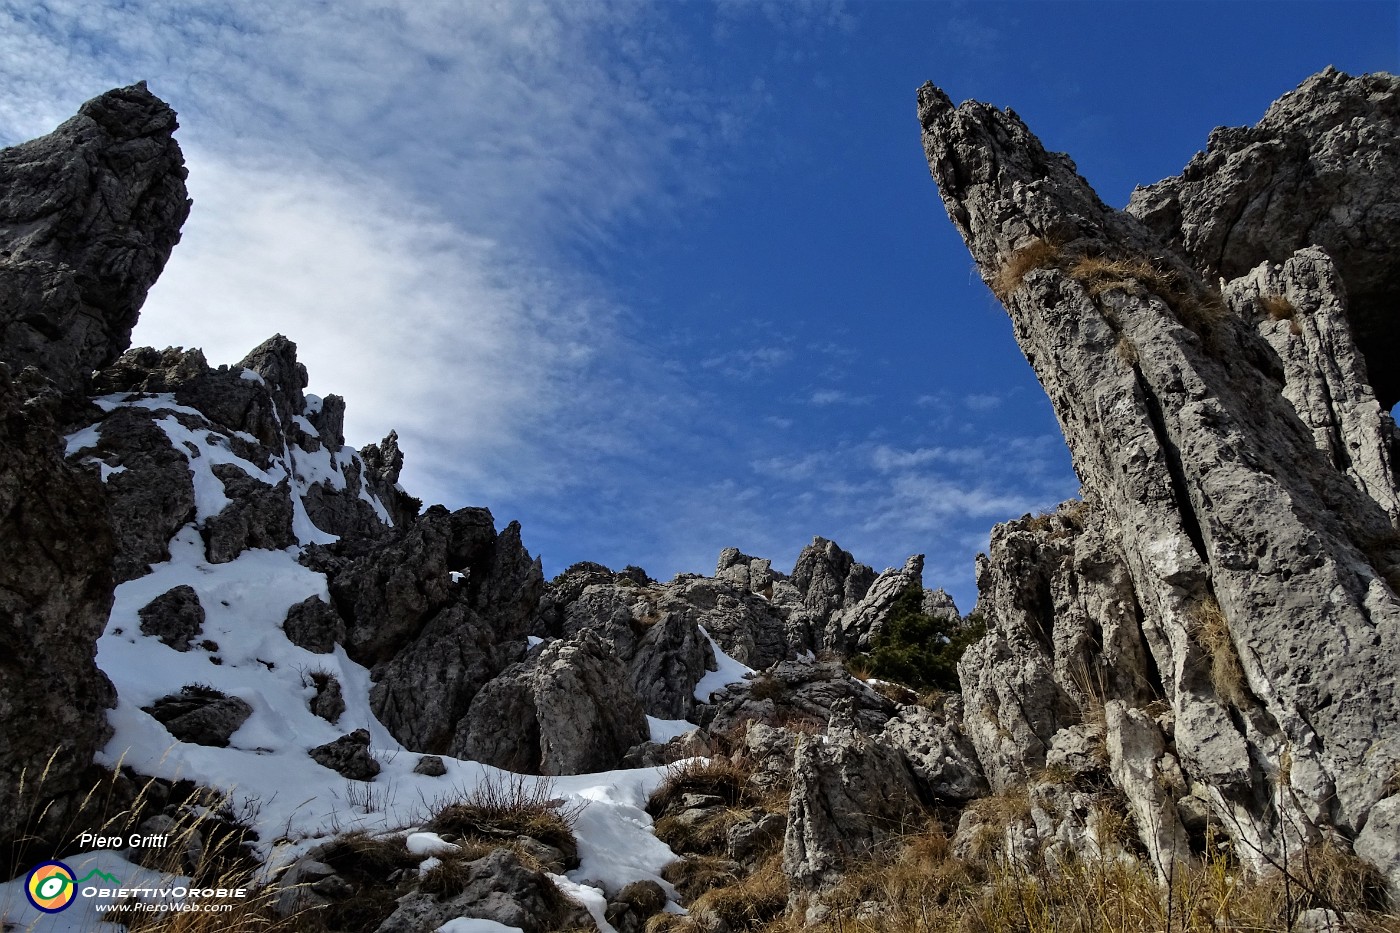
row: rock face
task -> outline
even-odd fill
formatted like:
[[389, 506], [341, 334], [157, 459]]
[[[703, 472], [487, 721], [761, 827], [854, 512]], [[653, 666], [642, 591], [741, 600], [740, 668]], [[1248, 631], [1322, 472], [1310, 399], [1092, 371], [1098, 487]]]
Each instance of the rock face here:
[[[0, 847], [12, 843], [35, 799], [17, 799], [22, 774], [32, 788], [54, 753], [59, 752], [40, 792], [49, 799], [82, 792], [81, 774], [110, 734], [105, 709], [116, 704], [114, 690], [94, 662], [96, 639], [104, 628], [114, 595], [111, 568], [114, 546], [104, 516], [101, 485], [94, 476], [70, 469], [62, 460], [62, 442], [54, 428], [52, 406], [42, 395], [33, 399], [0, 363]], [[37, 721], [49, 724], [43, 731], [32, 728]]]
[[[166, 261], [188, 211], [181, 153], [171, 135], [177, 123], [170, 108], [139, 85], [96, 97], [51, 135], [0, 152], [0, 846], [11, 845], [25, 813], [40, 811], [46, 799], [50, 816], [61, 821], [93, 755], [111, 734], [104, 710], [116, 703], [113, 688], [94, 663], [95, 645], [113, 601], [114, 541], [106, 522], [103, 489], [93, 472], [66, 466], [58, 426], [79, 403], [73, 392], [86, 387], [91, 371], [114, 360], [124, 349], [144, 296]], [[29, 799], [15, 799], [23, 777]], [[28, 832], [48, 832], [48, 826], [30, 826]]]
[[[1159, 692], [1172, 711], [1172, 752], [1190, 780], [1200, 784], [1243, 857], [1257, 863], [1330, 827], [1351, 838], [1365, 825], [1400, 757], [1400, 564], [1400, 541], [1393, 522], [1395, 482], [1381, 459], [1390, 431], [1345, 322], [1348, 297], [1337, 281], [1392, 281], [1366, 258], [1391, 235], [1393, 185], [1368, 189], [1358, 175], [1394, 172], [1393, 79], [1383, 75], [1357, 80], [1327, 72], [1297, 91], [1309, 114], [1282, 102], [1256, 131], [1223, 132], [1177, 187], [1167, 183], [1134, 201], [1136, 217], [1104, 206], [1064, 155], [1049, 154], [1014, 114], [971, 101], [958, 107], [930, 84], [918, 94], [928, 162], [950, 216], [988, 282], [1007, 305], [1018, 341], [1052, 401], [1085, 490], [1081, 527], [1102, 530], [1102, 544], [1068, 531], [1063, 540], [1003, 541], [1004, 564], [984, 567], [980, 583], [990, 635], [961, 669], [969, 695], [969, 719], [1020, 708], [1000, 733], [972, 732], [994, 787], [1016, 766], [1039, 759], [1052, 733], [1083, 715], [1084, 704], [1059, 670], [1059, 628], [1084, 630], [1096, 606], [1107, 610], [1105, 637], [1128, 666], [1126, 681], [1106, 682], [1100, 695], [1137, 707], [1146, 692]], [[1260, 286], [1284, 290], [1304, 346], [1281, 363], [1277, 334], [1260, 334]], [[1049, 587], [1025, 592], [1015, 567], [1061, 565], [1072, 542], [1075, 560], [1094, 563], [1082, 603], [1069, 574], [1033, 573]], [[1308, 165], [1351, 163], [1349, 140], [1370, 140], [1350, 183], [1337, 176], [1304, 185]], [[1352, 239], [1347, 261], [1358, 270], [1333, 276], [1319, 249], [1293, 250], [1332, 235]], [[1278, 237], [1268, 224], [1270, 197], [1292, 198], [1291, 177], [1305, 202], [1279, 210], [1298, 222]], [[1357, 232], [1344, 218], [1359, 210], [1377, 217]], [[1317, 417], [1323, 397], [1340, 400], [1329, 419]], [[1208, 238], [1197, 214], [1222, 219]], [[1336, 215], [1312, 203], [1336, 196]], [[1216, 291], [1218, 276], [1246, 278]], [[988, 663], [1005, 675], [979, 673]]]
[[850, 701], [841, 701], [834, 711], [824, 741], [805, 741], [798, 743], [794, 760], [784, 848], [784, 870], [793, 885], [794, 906], [804, 907], [806, 894], [817, 894], [837, 881], [851, 861], [876, 853], [881, 846], [920, 825], [918, 792], [900, 754], [864, 735], [857, 727]]
[[1400, 375], [1392, 364], [1400, 347], [1400, 325], [1393, 310], [1400, 296], [1400, 96], [1400, 81], [1387, 73], [1351, 77], [1329, 67], [1274, 103], [1255, 127], [1215, 129], [1205, 150], [1192, 159], [1181, 175], [1135, 191], [1127, 209], [1168, 246], [1182, 255], [1209, 281], [1240, 278], [1263, 263], [1283, 264], [1297, 251], [1316, 245], [1334, 261], [1347, 293], [1345, 316], [1370, 372], [1375, 394], [1386, 411], [1400, 401]]
[[83, 104], [77, 115], [46, 136], [0, 152], [0, 359], [15, 368], [33, 365], [66, 391], [84, 387], [91, 372], [111, 363], [125, 350], [145, 295], [165, 265], [189, 211], [182, 154], [172, 135], [178, 125], [174, 111], [140, 84], [110, 91]]
[[388, 539], [352, 540], [314, 550], [303, 559], [309, 566], [327, 573], [332, 603], [331, 607], [300, 606], [287, 618], [297, 637], [319, 646], [337, 633], [336, 618], [344, 619], [346, 652], [371, 670], [375, 683], [369, 700], [377, 717], [406, 747], [425, 752], [447, 752], [458, 724], [478, 690], [524, 652], [527, 626], [536, 608], [543, 583], [539, 562], [524, 550], [516, 523], [496, 534], [491, 514], [486, 509], [464, 509], [451, 513], [438, 505]]
[[460, 723], [451, 749], [452, 754], [524, 773], [559, 775], [602, 771], [616, 766], [630, 748], [648, 739], [649, 731], [641, 702], [628, 686], [625, 666], [600, 635], [586, 629], [573, 639], [552, 641], [490, 683], [477, 694], [466, 717]]

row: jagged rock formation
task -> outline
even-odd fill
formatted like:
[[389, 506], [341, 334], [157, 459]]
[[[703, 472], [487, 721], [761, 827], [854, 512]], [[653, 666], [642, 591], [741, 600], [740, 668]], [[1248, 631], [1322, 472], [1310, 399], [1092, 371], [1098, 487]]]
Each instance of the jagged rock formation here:
[[900, 753], [870, 738], [858, 728], [850, 700], [838, 702], [822, 741], [798, 741], [794, 758], [784, 849], [784, 871], [793, 885], [792, 906], [810, 911], [808, 895], [818, 895], [839, 880], [851, 863], [874, 855], [885, 842], [921, 824], [918, 789]]
[[[918, 93], [925, 149], [950, 217], [1011, 316], [1018, 341], [1050, 396], [1083, 483], [1085, 500], [1077, 519], [1045, 534], [1030, 518], [1002, 531], [978, 577], [989, 638], [962, 662], [973, 740], [995, 786], [1051, 750], [1058, 735], [1108, 699], [1136, 709], [1154, 692], [1171, 710], [1164, 724], [1132, 717], [1133, 745], [1153, 748], [1152, 731], [1235, 842], [1240, 856], [1254, 865], [1332, 832], [1354, 839], [1392, 788], [1388, 783], [1400, 756], [1400, 600], [1400, 542], [1394, 523], [1393, 429], [1376, 398], [1394, 402], [1393, 388], [1370, 381], [1347, 325], [1348, 294], [1392, 295], [1395, 218], [1385, 173], [1397, 171], [1393, 112], [1400, 81], [1385, 75], [1354, 79], [1330, 71], [1308, 81], [1251, 131], [1218, 131], [1182, 179], [1136, 195], [1132, 214], [1105, 207], [1064, 156], [1048, 153], [1015, 114], [972, 102], [957, 106], [930, 84]], [[1059, 665], [1078, 646], [1090, 678], [1084, 690]], [[1259, 310], [1298, 324], [1285, 337]], [[1143, 814], [1162, 803], [1138, 792], [1132, 805]], [[1346, 254], [1345, 272], [1333, 273], [1328, 246]], [[1175, 843], [1145, 840], [1158, 853]]]
[[627, 686], [625, 666], [599, 634], [586, 629], [570, 640], [554, 640], [536, 650], [527, 661], [517, 664], [489, 683], [476, 697], [465, 717], [461, 720], [451, 750], [455, 756], [480, 761], [517, 772], [558, 775], [601, 771], [614, 767], [630, 748], [648, 739], [649, 731], [641, 702]]
[[84, 388], [91, 372], [113, 362], [126, 348], [145, 295], [165, 265], [189, 211], [182, 154], [172, 135], [178, 125], [175, 111], [148, 91], [144, 83], [110, 91], [83, 104], [78, 114], [49, 135], [0, 152], [0, 359], [16, 369], [33, 365], [65, 391]]
[[[176, 114], [139, 84], [96, 97], [51, 135], [0, 152], [0, 673], [0, 845], [11, 851], [17, 832], [44, 833], [51, 827], [23, 824], [49, 800], [48, 817], [59, 821], [69, 815], [68, 795], [80, 793], [86, 766], [111, 733], [104, 711], [116, 702], [111, 685], [94, 664], [94, 644], [112, 604], [113, 538], [107, 526], [101, 485], [93, 475], [65, 466], [59, 429], [94, 367], [107, 364], [123, 350], [147, 289], [163, 267], [188, 210], [181, 153], [172, 136]], [[16, 798], [23, 785], [29, 799]]]
[[1400, 376], [1392, 363], [1400, 343], [1400, 327], [1393, 309], [1400, 298], [1400, 205], [1394, 196], [1400, 181], [1400, 96], [1394, 76], [1382, 74], [1351, 77], [1329, 67], [1274, 103], [1255, 127], [1220, 128], [1211, 133], [1207, 149], [1191, 160], [1181, 175], [1135, 191], [1126, 209], [1168, 246], [1185, 257], [1209, 281], [1238, 279], [1266, 262], [1278, 266], [1296, 252], [1316, 245], [1332, 259], [1346, 287], [1345, 318], [1370, 371], [1376, 397], [1386, 411], [1400, 401]]

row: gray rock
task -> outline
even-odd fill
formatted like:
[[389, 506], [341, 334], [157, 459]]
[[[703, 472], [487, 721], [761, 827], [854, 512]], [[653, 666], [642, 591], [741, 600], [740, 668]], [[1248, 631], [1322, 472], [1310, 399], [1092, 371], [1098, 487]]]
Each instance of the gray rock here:
[[925, 589], [921, 605], [921, 612], [926, 615], [937, 617], [949, 617], [960, 618], [961, 614], [952, 597], [941, 588], [931, 590]]
[[253, 713], [252, 707], [244, 700], [226, 695], [210, 687], [201, 685], [187, 685], [177, 694], [166, 695], [143, 709], [163, 725], [178, 740], [195, 744], [217, 747], [227, 747], [231, 737]]
[[1104, 536], [1105, 526], [1087, 503], [1071, 501], [1049, 515], [1025, 518], [993, 528], [989, 555], [978, 558], [979, 613], [988, 627], [986, 636], [968, 648], [958, 668], [966, 708], [963, 729], [972, 742], [991, 787], [998, 793], [1024, 780], [1024, 775], [1044, 768], [1058, 733], [1101, 718], [1103, 700], [1114, 697], [1136, 705], [1147, 703], [1161, 691], [1139, 621], [1141, 613], [1130, 573], [1116, 547]]
[[1391, 445], [1394, 423], [1369, 389], [1367, 368], [1353, 340], [1346, 313], [1349, 299], [1333, 260], [1318, 247], [1305, 248], [1277, 265], [1265, 262], [1227, 285], [1223, 293], [1229, 306], [1251, 324], [1274, 352], [1281, 367], [1281, 393], [1313, 435], [1314, 445], [1389, 515], [1392, 522], [1400, 522], [1400, 502]]
[[336, 723], [345, 711], [346, 707], [340, 682], [334, 675], [323, 671], [316, 671], [309, 675], [315, 687], [315, 694], [308, 706], [312, 713], [332, 724]]
[[839, 650], [840, 646], [832, 643], [831, 621], [834, 614], [843, 609], [855, 607], [866, 594], [877, 577], [870, 567], [856, 562], [853, 556], [828, 539], [817, 537], [800, 553], [789, 578], [774, 586], [773, 602], [787, 611], [789, 643], [814, 652]]
[[1388, 797], [1377, 803], [1371, 810], [1365, 825], [1355, 839], [1353, 846], [1355, 854], [1376, 866], [1384, 877], [1391, 906], [1400, 905], [1400, 793]]
[[885, 744], [901, 751], [910, 770], [929, 794], [944, 800], [967, 801], [986, 795], [988, 788], [971, 743], [961, 732], [961, 705], [955, 700], [945, 704], [940, 712], [917, 706], [905, 706], [886, 724], [881, 737]]
[[783, 661], [769, 668], [756, 677], [731, 686], [717, 697], [714, 715], [707, 728], [714, 734], [747, 732], [751, 721], [784, 726], [798, 724], [820, 727], [829, 720], [837, 703], [845, 699], [852, 704], [857, 725], [862, 731], [872, 734], [880, 732], [895, 710], [894, 704], [854, 677], [838, 662]]
[[17, 368], [33, 365], [66, 391], [84, 388], [92, 371], [110, 364], [127, 348], [141, 305], [168, 258], [189, 210], [182, 154], [172, 135], [178, 125], [174, 111], [148, 91], [144, 83], [112, 90], [81, 105], [78, 114], [44, 137], [0, 151], [0, 360]]
[[649, 729], [641, 703], [628, 687], [625, 667], [600, 636], [586, 629], [569, 640], [555, 640], [544, 645], [525, 662], [515, 665], [480, 690], [459, 726], [450, 752], [457, 757], [468, 758], [518, 772], [560, 775], [609, 770], [618, 766], [629, 749], [648, 738]]
[[403, 527], [417, 518], [422, 507], [422, 502], [399, 488], [398, 480], [404, 459], [398, 443], [397, 433], [392, 431], [378, 444], [361, 448], [360, 455], [364, 466], [363, 479], [369, 489], [384, 505], [395, 527]]
[[318, 596], [313, 596], [290, 607], [283, 625], [284, 633], [292, 643], [315, 653], [330, 653], [337, 643], [343, 642], [346, 636], [345, 622], [334, 608], [328, 605]]
[[785, 838], [787, 819], [786, 814], [766, 813], [756, 813], [756, 818], [736, 823], [728, 829], [726, 849], [729, 858], [752, 869], [759, 857], [775, 849]]
[[195, 520], [195, 502], [193, 484], [186, 457], [172, 447], [168, 436], [153, 422], [149, 412], [123, 408], [110, 413], [102, 422], [99, 452], [127, 469], [110, 475], [105, 485], [108, 517], [116, 543], [115, 573], [119, 583], [148, 574], [150, 565], [170, 558], [168, 542], [182, 526]]
[[446, 775], [447, 769], [441, 757], [434, 755], [426, 755], [420, 757], [414, 768], [414, 773], [426, 776], [437, 777]]
[[529, 933], [541, 933], [591, 924], [586, 910], [566, 899], [547, 876], [522, 865], [517, 855], [506, 849], [496, 849], [488, 855], [465, 865], [459, 892], [443, 895], [414, 891], [400, 898], [396, 910], [377, 929], [377, 933], [418, 933], [436, 929], [451, 920], [460, 917], [490, 920]]
[[742, 553], [736, 548], [725, 548], [719, 556], [715, 576], [716, 580], [727, 583], [745, 591], [771, 599], [774, 591], [774, 584], [781, 576], [773, 571], [769, 560], [750, 556]]
[[522, 654], [525, 634], [544, 583], [539, 563], [525, 551], [515, 522], [497, 535], [489, 511], [469, 508], [451, 514], [438, 505], [415, 521], [383, 538], [343, 540], [334, 546], [308, 548], [302, 562], [328, 576], [333, 606], [346, 623], [345, 648], [350, 657], [372, 668], [371, 709], [399, 741], [416, 751], [446, 753], [458, 723], [479, 688]]
[[142, 634], [157, 636], [162, 642], [178, 651], [188, 651], [191, 642], [201, 634], [205, 613], [195, 590], [187, 585], [179, 585], [158, 596], [138, 611]]
[[370, 735], [366, 729], [358, 729], [331, 742], [310, 749], [308, 753], [312, 759], [323, 766], [340, 774], [349, 780], [372, 781], [382, 768], [369, 751]]
[[856, 728], [853, 704], [846, 700], [836, 705], [824, 740], [800, 740], [795, 753], [792, 790], [789, 800], [783, 867], [792, 885], [791, 907], [802, 910], [840, 880], [849, 866], [877, 854], [883, 846], [921, 824], [917, 790], [900, 754]]
[[746, 757], [753, 767], [748, 781], [763, 790], [790, 785], [792, 778], [792, 767], [799, 734], [790, 730], [771, 726], [761, 722], [752, 722], [745, 733], [744, 748]]
[[1114, 782], [1126, 795], [1138, 832], [1161, 884], [1169, 883], [1181, 866], [1189, 864], [1190, 852], [1187, 834], [1180, 820], [1175, 801], [1187, 788], [1173, 785], [1173, 769], [1161, 766], [1166, 752], [1165, 740], [1155, 723], [1142, 711], [1128, 707], [1120, 701], [1111, 700], [1105, 706], [1107, 748]]
[[1276, 101], [1255, 127], [1219, 128], [1211, 133], [1207, 148], [1193, 158], [1180, 175], [1134, 192], [1127, 209], [1168, 246], [1185, 256], [1207, 281], [1236, 279], [1265, 262], [1281, 264], [1297, 251], [1315, 245], [1334, 259], [1350, 302], [1345, 314], [1368, 365], [1382, 409], [1390, 410], [1400, 398], [1400, 378], [1393, 364], [1400, 341], [1394, 309], [1400, 290], [1400, 211], [1394, 193], [1400, 186], [1400, 78], [1381, 73], [1352, 77], [1329, 68]]
[[[1048, 153], [1014, 114], [972, 102], [955, 108], [945, 94], [926, 84], [918, 98], [926, 151], [950, 217], [968, 244], [984, 278], [1005, 299], [1018, 341], [1052, 400], [1096, 522], [1103, 522], [1133, 586], [1141, 630], [1172, 713], [1175, 754], [1190, 779], [1201, 782], [1244, 857], [1306, 843], [1328, 825], [1352, 834], [1385, 793], [1385, 777], [1400, 760], [1400, 603], [1389, 580], [1400, 580], [1400, 539], [1387, 509], [1337, 462], [1282, 389], [1288, 374], [1252, 321], [1216, 293], [1210, 255], [1177, 253], [1134, 217], [1105, 207], [1064, 156]], [[1271, 112], [1307, 150], [1329, 151], [1353, 135], [1392, 140], [1361, 175], [1393, 173], [1394, 129], [1383, 108], [1393, 107], [1395, 78], [1384, 76], [1355, 81], [1327, 72], [1305, 85], [1327, 111], [1315, 120], [1284, 106]], [[1269, 146], [1255, 149], [1250, 184], [1271, 184], [1278, 167], [1286, 184], [1244, 201], [1256, 211], [1232, 210], [1227, 239], [1284, 244], [1286, 260], [1298, 246], [1260, 222], [1277, 191], [1283, 204], [1289, 196], [1287, 163], [1268, 163]], [[1360, 369], [1337, 367], [1325, 382], [1353, 399], [1376, 394], [1382, 407], [1397, 396], [1359, 383]], [[1344, 218], [1360, 203], [1338, 188], [1340, 200], [1322, 210]], [[1252, 255], [1240, 268], [1220, 269], [1223, 275], [1247, 274], [1263, 257]], [[1384, 279], [1395, 252], [1388, 249], [1374, 268]], [[1288, 794], [1268, 790], [1279, 772], [1288, 780]], [[989, 779], [1003, 768], [993, 767], [973, 731]], [[981, 706], [969, 696], [969, 724]], [[1371, 94], [1379, 117], [1368, 124]]]
[[639, 768], [660, 766], [695, 757], [711, 757], [716, 751], [703, 730], [693, 729], [664, 743], [649, 741], [638, 744], [629, 749], [622, 759], [622, 766], [628, 768]]
[[[106, 521], [102, 487], [92, 475], [69, 468], [62, 460], [63, 448], [44, 398], [30, 398], [0, 362], [0, 711], [22, 711], [0, 716], [0, 846], [17, 845], [16, 836], [56, 832], [83, 792], [87, 767], [111, 734], [105, 711], [116, 703], [112, 685], [94, 663], [95, 645], [112, 606], [114, 542]], [[28, 814], [48, 812], [59, 825], [29, 825]], [[48, 773], [43, 788], [17, 796], [22, 783], [34, 789], [33, 777]], [[55, 752], [54, 767], [45, 768]]]
[[896, 602], [910, 590], [922, 590], [923, 555], [910, 556], [902, 568], [889, 568], [877, 577], [860, 601], [853, 606], [834, 615], [825, 640], [826, 646], [844, 655], [871, 650], [892, 614]]
[[664, 889], [657, 882], [650, 880], [629, 882], [608, 905], [604, 919], [619, 933], [642, 933], [649, 919], [663, 910], [668, 899]]

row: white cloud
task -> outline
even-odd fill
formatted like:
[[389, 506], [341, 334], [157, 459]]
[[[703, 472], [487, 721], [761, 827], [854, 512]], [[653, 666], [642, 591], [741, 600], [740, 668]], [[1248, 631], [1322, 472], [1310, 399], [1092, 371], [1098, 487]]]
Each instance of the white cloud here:
[[873, 396], [867, 395], [857, 395], [840, 389], [824, 389], [813, 391], [809, 398], [810, 403], [817, 406], [850, 405], [856, 406], [868, 404], [873, 401]]
[[555, 278], [490, 241], [468, 236], [420, 206], [407, 205], [372, 179], [346, 177], [275, 162], [232, 164], [201, 152], [191, 152], [191, 191], [198, 205], [164, 274], [152, 291], [133, 338], [140, 344], [202, 346], [212, 363], [233, 362], [268, 336], [281, 331], [296, 341], [317, 392], [348, 397], [347, 436], [354, 444], [368, 442], [396, 427], [404, 437], [410, 471], [430, 496], [460, 499], [448, 486], [501, 493], [504, 482], [521, 493], [560, 481], [540, 447], [540, 436], [558, 444], [560, 423], [588, 426], [588, 403], [606, 388], [585, 378], [591, 364], [618, 347], [611, 309], [574, 294]]

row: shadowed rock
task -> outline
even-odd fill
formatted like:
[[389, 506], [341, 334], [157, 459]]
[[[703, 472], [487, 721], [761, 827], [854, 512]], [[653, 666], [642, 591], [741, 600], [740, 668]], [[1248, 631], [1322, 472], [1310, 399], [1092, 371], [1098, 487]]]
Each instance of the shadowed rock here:
[[46, 136], [0, 152], [0, 359], [14, 366], [33, 365], [66, 391], [83, 387], [92, 371], [112, 363], [125, 350], [147, 292], [164, 267], [189, 211], [182, 154], [172, 135], [178, 125], [174, 111], [141, 83], [108, 92], [83, 104], [77, 115]]

